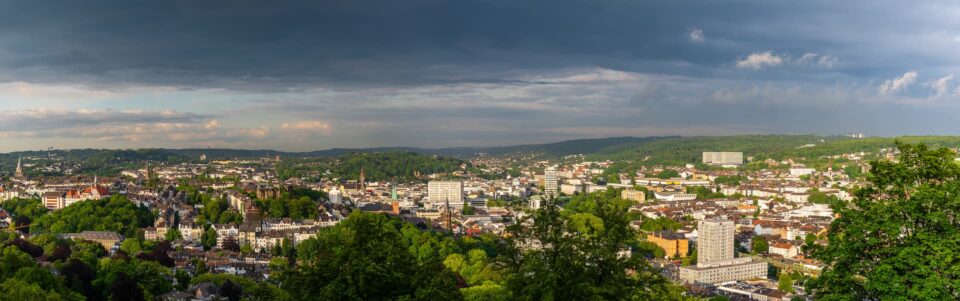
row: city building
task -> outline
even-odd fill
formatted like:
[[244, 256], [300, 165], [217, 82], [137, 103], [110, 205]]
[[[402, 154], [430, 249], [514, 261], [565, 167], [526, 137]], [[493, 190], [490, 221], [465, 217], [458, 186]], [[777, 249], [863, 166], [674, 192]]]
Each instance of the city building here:
[[626, 200], [630, 200], [642, 203], [643, 202], [645, 201], [646, 196], [644, 191], [642, 191], [631, 189], [626, 189], [621, 192], [621, 198]]
[[555, 167], [552, 166], [545, 169], [544, 178], [544, 195], [549, 198], [550, 197], [554, 197], [558, 195], [559, 181], [558, 173]]
[[796, 257], [799, 253], [799, 248], [795, 246], [789, 242], [775, 242], [769, 245], [768, 253], [772, 254], [776, 254], [786, 258], [791, 258]]
[[738, 165], [743, 164], [743, 152], [703, 152], [702, 155], [703, 159], [703, 163], [707, 164], [720, 165]]
[[15, 177], [19, 178], [23, 177], [22, 162], [22, 158], [18, 158], [18, 160], [15, 172]]
[[734, 258], [734, 248], [735, 222], [728, 220], [706, 220], [698, 222], [698, 237], [697, 241], [698, 251], [698, 266], [706, 266], [718, 262], [724, 262]]
[[65, 194], [62, 192], [56, 191], [47, 192], [43, 193], [42, 197], [43, 199], [43, 203], [46, 208], [50, 210], [56, 210], [65, 207]]
[[696, 200], [697, 195], [695, 194], [680, 192], [658, 191], [654, 193], [655, 198], [662, 201], [671, 202], [692, 200]]
[[711, 219], [698, 221], [697, 254], [698, 258], [696, 266], [680, 267], [680, 279], [688, 283], [698, 283], [713, 284], [725, 282], [763, 278], [767, 276], [767, 263], [762, 261], [756, 261], [749, 257], [735, 258], [734, 254], [735, 242], [734, 238], [736, 225], [733, 221], [722, 219]]
[[658, 231], [647, 234], [647, 241], [655, 244], [665, 251], [665, 257], [670, 258], [686, 258], [689, 252], [689, 241], [681, 234], [669, 231]]
[[61, 238], [68, 239], [92, 241], [101, 244], [107, 251], [111, 250], [123, 240], [122, 236], [119, 233], [111, 231], [84, 231], [80, 233], [68, 233], [60, 235]]
[[434, 206], [445, 206], [448, 204], [452, 207], [462, 207], [464, 196], [464, 186], [462, 181], [430, 181], [428, 184], [428, 198], [430, 203]]

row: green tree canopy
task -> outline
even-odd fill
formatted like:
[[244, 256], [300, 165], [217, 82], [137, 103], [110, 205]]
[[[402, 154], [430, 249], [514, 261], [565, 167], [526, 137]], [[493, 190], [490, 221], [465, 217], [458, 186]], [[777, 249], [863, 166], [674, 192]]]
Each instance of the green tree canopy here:
[[752, 252], [756, 254], [763, 254], [768, 252], [769, 250], [769, 244], [766, 238], [758, 235], [759, 236], [754, 236], [752, 243]]
[[813, 251], [813, 256], [826, 264], [820, 276], [807, 285], [819, 300], [874, 300], [887, 299], [910, 300], [960, 300], [960, 221], [957, 217], [960, 212], [960, 169], [954, 161], [955, 154], [946, 148], [930, 149], [926, 146], [897, 143], [898, 161], [874, 161], [868, 180], [872, 184], [857, 191], [856, 196], [849, 204], [838, 201], [833, 203], [832, 208], [840, 217], [833, 222], [827, 234], [828, 245]]
[[630, 251], [637, 242], [637, 233], [629, 226], [630, 220], [627, 214], [630, 203], [616, 197], [615, 189], [591, 194], [567, 205], [568, 210], [562, 212], [550, 201], [541, 209], [508, 228], [510, 236], [502, 246], [498, 259], [505, 272], [505, 286], [516, 300], [665, 300], [681, 298], [674, 287], [647, 263], [643, 255]]
[[137, 205], [120, 195], [115, 195], [105, 199], [83, 201], [40, 217], [31, 225], [31, 231], [36, 232], [71, 233], [85, 231], [115, 231], [128, 237], [136, 237], [140, 227], [152, 226], [154, 215], [145, 207]]
[[310, 257], [304, 261], [299, 269], [291, 271], [282, 277], [286, 288], [295, 299], [346, 300], [379, 300], [402, 299], [431, 300], [450, 300], [463, 299], [456, 285], [456, 275], [445, 268], [440, 260], [421, 261], [408, 250], [409, 245], [401, 232], [405, 224], [386, 215], [355, 212], [346, 220], [318, 234], [316, 238], [317, 243], [308, 243]]

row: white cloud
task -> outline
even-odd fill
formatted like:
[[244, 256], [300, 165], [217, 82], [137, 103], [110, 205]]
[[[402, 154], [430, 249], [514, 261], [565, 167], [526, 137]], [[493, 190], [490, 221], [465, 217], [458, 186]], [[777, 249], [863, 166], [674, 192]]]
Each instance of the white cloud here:
[[782, 57], [774, 54], [768, 50], [769, 51], [753, 53], [749, 55], [744, 59], [737, 61], [736, 67], [740, 69], [749, 69], [758, 70], [765, 67], [774, 67], [782, 65], [785, 59]]
[[808, 52], [801, 56], [801, 57], [797, 62], [801, 64], [808, 64], [816, 60], [816, 59], [818, 55], [817, 53], [810, 53]]
[[832, 56], [828, 55], [824, 55], [820, 57], [818, 61], [818, 65], [828, 68], [832, 68], [835, 64], [839, 62], [839, 58]]
[[702, 29], [695, 28], [694, 27], [689, 34], [689, 40], [692, 42], [696, 43], [700, 43], [704, 42], [705, 38], [704, 34]]
[[950, 82], [954, 77], [953, 73], [943, 77], [932, 81], [926, 84], [933, 89], [935, 93], [933, 97], [939, 97], [949, 94]]
[[890, 80], [886, 80], [880, 87], [880, 94], [896, 94], [906, 89], [916, 81], [918, 74], [916, 71], [909, 71], [894, 79]]
[[328, 133], [332, 130], [332, 126], [327, 122], [320, 121], [316, 120], [309, 120], [305, 121], [301, 121], [290, 123], [283, 123], [281, 126], [282, 129], [289, 130], [293, 130], [314, 131], [324, 133]]
[[794, 62], [799, 65], [810, 66], [817, 66], [829, 69], [839, 62], [839, 58], [831, 55], [821, 55], [817, 53], [807, 52]]
[[169, 142], [178, 142], [182, 146], [198, 146], [198, 143], [260, 139], [267, 137], [268, 129], [264, 127], [256, 128], [221, 128], [219, 120], [210, 115], [206, 115], [168, 110], [157, 111], [139, 110], [79, 109], [70, 110], [64, 109], [36, 108], [38, 109], [0, 111], [0, 138], [72, 139], [83, 139], [104, 142], [122, 142], [145, 143], [154, 146]]
[[56, 85], [36, 84], [27, 82], [18, 81], [10, 82], [0, 83], [0, 93], [5, 97], [16, 97], [34, 99], [42, 98], [43, 99], [50, 99], [71, 98], [76, 99], [103, 98], [123, 96], [123, 94], [110, 90], [96, 89], [80, 85]]
[[578, 70], [568, 75], [557, 75], [539, 76], [527, 78], [523, 78], [520, 80], [556, 83], [585, 83], [608, 82], [623, 82], [640, 80], [643, 77], [636, 73], [626, 72], [602, 68], [596, 68], [592, 70], [582, 71]]

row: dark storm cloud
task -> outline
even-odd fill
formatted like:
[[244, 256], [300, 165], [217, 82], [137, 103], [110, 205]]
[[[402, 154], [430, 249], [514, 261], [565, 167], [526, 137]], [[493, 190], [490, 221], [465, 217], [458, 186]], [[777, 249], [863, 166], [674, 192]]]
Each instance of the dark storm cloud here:
[[[0, 1], [0, 100], [16, 105], [17, 113], [46, 112], [53, 117], [0, 121], [0, 139], [21, 128], [41, 134], [53, 132], [116, 141], [153, 141], [160, 146], [173, 139], [186, 146], [193, 144], [307, 150], [327, 147], [496, 145], [615, 135], [684, 135], [745, 133], [896, 134], [959, 133], [951, 113], [960, 109], [960, 90], [953, 76], [960, 73], [960, 7], [947, 1], [643, 1], [527, 1], [463, 0], [358, 1]], [[103, 116], [73, 116], [86, 107]], [[116, 108], [153, 112], [138, 117]], [[157, 116], [165, 109], [176, 109], [181, 116]], [[62, 111], [43, 111], [65, 105]]]
[[[78, 81], [99, 84], [144, 84], [265, 89], [328, 84], [412, 84], [458, 81], [492, 81], [487, 75], [507, 69], [549, 69], [567, 67], [594, 66], [620, 70], [680, 74], [714, 77], [732, 72], [717, 67], [732, 64], [737, 57], [769, 49], [798, 57], [807, 52], [831, 53], [851, 51], [838, 46], [833, 36], [846, 37], [826, 28], [844, 20], [822, 20], [822, 15], [863, 7], [853, 3], [764, 1], [418, 1], [25, 1], [0, 3], [1, 80]], [[697, 27], [707, 38], [705, 43], [690, 43], [689, 32]], [[867, 23], [881, 20], [864, 16]]]

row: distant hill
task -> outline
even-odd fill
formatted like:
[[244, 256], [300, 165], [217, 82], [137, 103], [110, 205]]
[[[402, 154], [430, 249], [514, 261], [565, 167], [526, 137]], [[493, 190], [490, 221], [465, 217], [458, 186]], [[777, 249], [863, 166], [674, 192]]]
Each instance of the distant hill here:
[[478, 154], [501, 155], [515, 153], [538, 153], [550, 156], [561, 156], [579, 154], [589, 154], [605, 150], [609, 148], [631, 144], [638, 144], [670, 138], [679, 138], [675, 137], [614, 137], [608, 138], [571, 140], [553, 143], [490, 147], [423, 148], [403, 147], [349, 148], [337, 148], [325, 150], [305, 152], [287, 152], [271, 150], [204, 149], [170, 149], [162, 150], [173, 154], [190, 158], [199, 158], [200, 154], [206, 154], [208, 159], [249, 158], [273, 157], [278, 155], [282, 157], [333, 157], [351, 153], [364, 153], [401, 151], [418, 153], [423, 154], [465, 158], [474, 156]]
[[924, 143], [934, 147], [942, 147], [955, 148], [960, 147], [960, 136], [922, 136], [876, 137], [857, 139], [841, 136], [791, 135], [740, 135], [734, 136], [685, 137], [673, 137], [637, 143], [629, 143], [605, 148], [590, 155], [590, 159], [603, 160], [643, 160], [644, 164], [656, 164], [673, 165], [700, 162], [704, 151], [730, 151], [743, 152], [745, 156], [751, 156], [758, 159], [811, 158], [857, 152], [874, 152], [882, 148], [892, 148], [898, 140], [907, 143]]
[[182, 162], [198, 160], [201, 154], [205, 154], [209, 160], [226, 159], [251, 159], [279, 156], [286, 158], [335, 157], [351, 153], [367, 153], [396, 151], [449, 157], [468, 158], [479, 154], [500, 155], [519, 153], [534, 153], [549, 157], [583, 154], [594, 160], [644, 160], [645, 164], [678, 164], [699, 162], [703, 151], [739, 151], [758, 158], [814, 157], [864, 151], [871, 152], [881, 148], [893, 147], [895, 139], [910, 143], [923, 143], [939, 147], [960, 147], [960, 136], [922, 136], [876, 137], [857, 139], [839, 136], [795, 135], [738, 135], [734, 136], [707, 136], [685, 137], [676, 136], [654, 137], [618, 137], [570, 140], [552, 143], [489, 147], [425, 148], [398, 147], [358, 148], [338, 148], [307, 152], [287, 152], [272, 150], [212, 149], [160, 149], [114, 150], [85, 149], [19, 152], [0, 154], [0, 170], [11, 170], [19, 157], [38, 157], [59, 156], [71, 161], [82, 161], [89, 167], [93, 163], [115, 167], [128, 167], [131, 163], [149, 161]]

